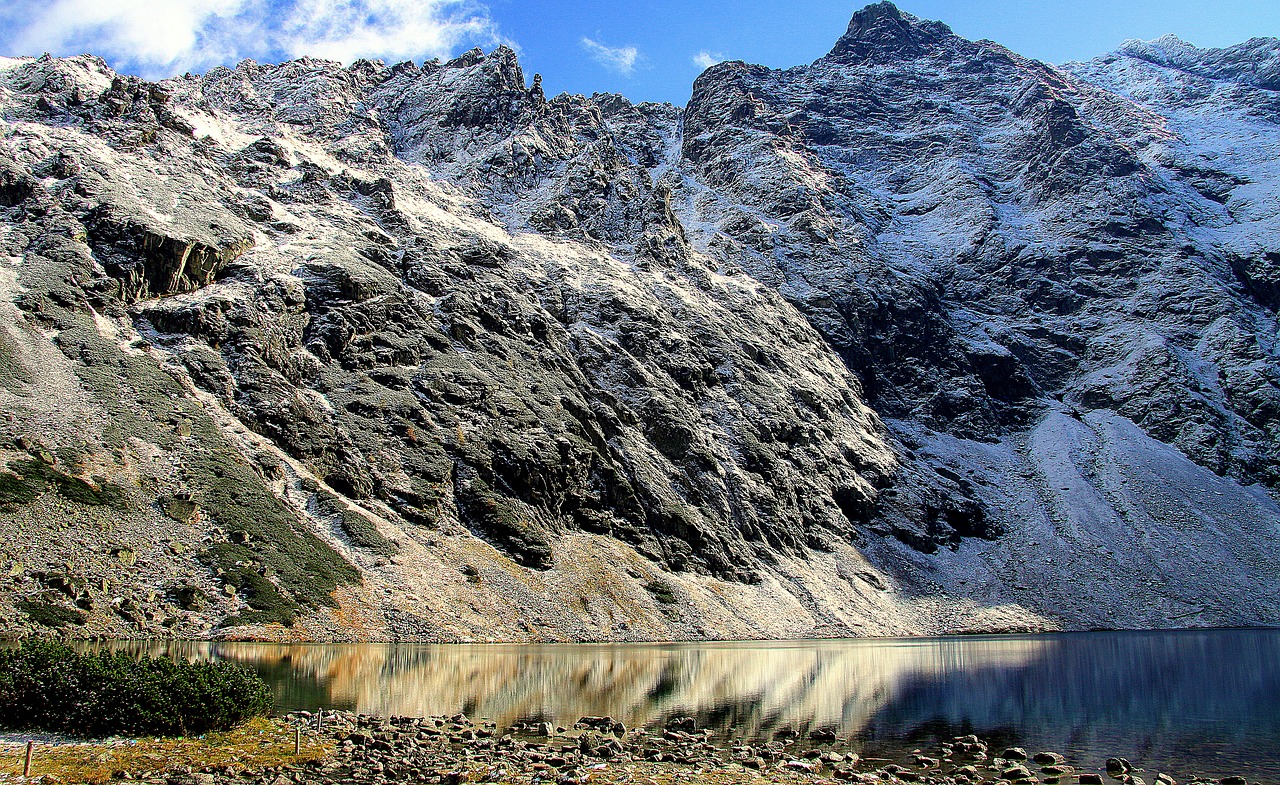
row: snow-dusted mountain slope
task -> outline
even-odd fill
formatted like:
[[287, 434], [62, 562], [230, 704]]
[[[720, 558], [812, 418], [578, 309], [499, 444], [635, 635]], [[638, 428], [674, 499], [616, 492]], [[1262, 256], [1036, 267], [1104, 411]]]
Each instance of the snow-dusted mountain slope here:
[[115, 74], [95, 57], [0, 60], [0, 244], [1, 530], [6, 561], [0, 628], [16, 634], [44, 625], [86, 634], [299, 638], [614, 639], [903, 634], [981, 630], [1274, 623], [1280, 619], [1276, 324], [1274, 40], [1209, 53], [1163, 39], [1060, 71], [879, 4], [858, 13], [830, 56], [786, 72], [727, 62], [703, 73], [686, 110], [602, 95], [545, 97], [507, 48], [440, 63], [247, 63], [154, 84]]

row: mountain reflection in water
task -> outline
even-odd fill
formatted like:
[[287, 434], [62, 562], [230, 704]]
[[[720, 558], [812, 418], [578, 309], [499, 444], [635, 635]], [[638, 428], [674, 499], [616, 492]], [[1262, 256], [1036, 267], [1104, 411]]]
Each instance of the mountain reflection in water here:
[[235, 660], [255, 669], [274, 686], [279, 709], [334, 707], [387, 715], [469, 714], [506, 725], [519, 720], [546, 720], [568, 726], [584, 715], [609, 715], [635, 727], [686, 713], [726, 735], [757, 737], [782, 729], [836, 728], [864, 751], [889, 757], [936, 740], [974, 731], [1002, 744], [1065, 752], [1076, 765], [1096, 767], [1109, 755], [1123, 755], [1154, 772], [1217, 774], [1242, 773], [1254, 780], [1280, 785], [1280, 630], [1217, 630], [884, 640], [618, 645], [491, 645], [183, 643], [129, 644], [128, 649], [183, 657]]

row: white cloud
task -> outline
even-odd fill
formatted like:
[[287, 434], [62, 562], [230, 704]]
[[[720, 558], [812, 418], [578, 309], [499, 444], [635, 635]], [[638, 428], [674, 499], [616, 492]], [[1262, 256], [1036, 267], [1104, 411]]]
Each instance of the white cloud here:
[[618, 72], [629, 77], [633, 72], [640, 55], [636, 47], [632, 46], [616, 47], [610, 47], [584, 36], [581, 40], [582, 47], [590, 54], [592, 58], [605, 67]]
[[0, 17], [0, 46], [11, 55], [68, 54], [91, 52], [151, 78], [249, 59], [271, 60], [308, 55], [348, 62], [363, 57], [393, 60], [447, 55], [463, 41], [496, 42], [497, 35], [484, 7], [468, 0], [16, 0]]
[[705, 70], [723, 61], [723, 56], [719, 54], [712, 54], [705, 50], [702, 50], [691, 58], [694, 64]]
[[346, 62], [361, 58], [405, 59], [421, 56], [445, 56], [465, 38], [492, 37], [492, 25], [483, 8], [447, 0], [294, 0], [292, 11], [281, 26], [280, 46], [289, 56], [309, 55]]
[[147, 67], [181, 66], [201, 60], [206, 52], [216, 58], [217, 54], [208, 50], [221, 48], [208, 33], [216, 31], [246, 8], [247, 0], [168, 0], [161, 2], [146, 0], [54, 0], [50, 2], [30, 2], [23, 16], [27, 21], [8, 42], [11, 54], [33, 55], [45, 52], [72, 54], [84, 51], [127, 59]]

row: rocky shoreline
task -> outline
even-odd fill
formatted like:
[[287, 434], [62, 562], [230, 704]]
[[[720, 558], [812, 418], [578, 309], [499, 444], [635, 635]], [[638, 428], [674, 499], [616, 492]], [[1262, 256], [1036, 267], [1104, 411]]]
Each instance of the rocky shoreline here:
[[[178, 767], [160, 771], [116, 771], [112, 779], [158, 785], [336, 785], [340, 783], [413, 783], [452, 785], [475, 782], [583, 784], [588, 783], [631, 783], [655, 785], [683, 782], [734, 783], [801, 782], [905, 783], [931, 785], [1178, 785], [1169, 774], [1137, 770], [1122, 758], [1111, 758], [1098, 770], [1075, 768], [1061, 753], [1010, 748], [999, 751], [975, 735], [954, 738], [935, 749], [917, 749], [901, 761], [860, 757], [837, 732], [820, 729], [801, 734], [782, 731], [769, 741], [724, 740], [689, 717], [673, 718], [660, 728], [630, 728], [610, 717], [583, 717], [571, 728], [540, 721], [503, 728], [485, 718], [475, 721], [462, 714], [446, 717], [383, 717], [326, 710], [321, 717], [304, 711], [272, 721], [284, 728], [296, 728], [309, 745], [323, 744], [328, 753], [303, 762], [263, 768], [232, 764], [204, 768]], [[1238, 775], [1219, 779], [1192, 777], [1187, 785], [1258, 785]], [[29, 781], [0, 775], [0, 781]]]

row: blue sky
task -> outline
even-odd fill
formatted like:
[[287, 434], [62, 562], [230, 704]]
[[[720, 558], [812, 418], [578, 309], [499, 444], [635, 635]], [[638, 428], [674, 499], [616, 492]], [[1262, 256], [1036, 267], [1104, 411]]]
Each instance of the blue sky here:
[[[528, 77], [540, 71], [547, 93], [611, 91], [639, 100], [686, 101], [694, 78], [711, 61], [736, 58], [780, 68], [811, 61], [828, 51], [862, 3], [834, 0], [782, 3], [771, 0], [630, 0], [489, 0], [483, 4], [469, 0], [4, 0], [0, 12], [0, 54], [98, 53], [119, 70], [155, 78], [234, 62], [247, 56], [265, 62], [308, 54], [346, 61], [376, 56], [389, 61], [451, 56], [472, 46], [512, 45], [519, 51]], [[1280, 36], [1280, 3], [1276, 0], [1167, 0], [1159, 3], [1148, 0], [904, 0], [899, 7], [922, 17], [943, 20], [965, 38], [989, 38], [1025, 55], [1055, 63], [1091, 57], [1110, 50], [1126, 38], [1150, 39], [1171, 32], [1200, 46], [1223, 46], [1260, 35]]]

